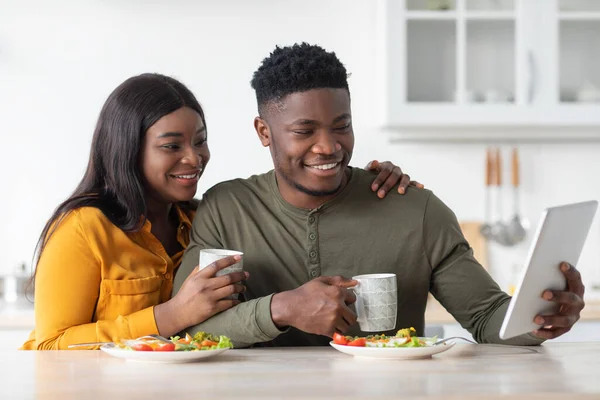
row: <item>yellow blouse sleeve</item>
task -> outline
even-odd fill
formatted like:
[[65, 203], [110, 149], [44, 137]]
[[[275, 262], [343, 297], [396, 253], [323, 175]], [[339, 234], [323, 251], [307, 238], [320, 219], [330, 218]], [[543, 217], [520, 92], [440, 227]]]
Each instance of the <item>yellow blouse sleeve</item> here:
[[39, 350], [56, 349], [67, 349], [69, 344], [100, 341], [114, 341], [119, 339], [137, 337], [158, 332], [152, 306], [125, 316], [119, 316], [114, 320], [103, 320], [92, 322], [99, 295], [101, 281], [100, 262], [94, 251], [97, 247], [90, 244], [81, 226], [77, 211], [72, 211], [59, 225], [48, 242], [40, 258], [35, 279], [35, 348]]

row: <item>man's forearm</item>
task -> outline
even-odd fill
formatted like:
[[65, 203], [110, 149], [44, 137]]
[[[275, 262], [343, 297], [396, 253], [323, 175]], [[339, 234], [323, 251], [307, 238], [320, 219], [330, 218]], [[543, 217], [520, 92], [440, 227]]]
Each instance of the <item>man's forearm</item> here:
[[539, 345], [545, 341], [544, 339], [538, 338], [529, 333], [511, 338], [507, 340], [500, 339], [499, 334], [501, 326], [507, 311], [510, 299], [506, 299], [504, 303], [499, 306], [486, 320], [479, 323], [474, 333], [474, 337], [478, 343], [496, 343], [501, 344], [526, 346], [531, 345]]
[[271, 315], [271, 305], [272, 295], [244, 302], [230, 309], [220, 313], [197, 325], [188, 328], [183, 331], [192, 335], [197, 332], [201, 331], [210, 333], [214, 335], [224, 335], [230, 338], [236, 348], [247, 347], [253, 344], [272, 340], [283, 332], [274, 325]]

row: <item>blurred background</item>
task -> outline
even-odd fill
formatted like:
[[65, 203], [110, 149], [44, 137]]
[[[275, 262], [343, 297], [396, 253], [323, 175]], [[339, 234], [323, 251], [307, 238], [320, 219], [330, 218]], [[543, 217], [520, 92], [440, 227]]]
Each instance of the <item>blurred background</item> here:
[[[252, 128], [257, 105], [249, 82], [255, 69], [275, 46], [305, 41], [336, 52], [349, 71], [356, 145], [352, 164], [363, 168], [371, 159], [391, 160], [445, 201], [455, 212], [478, 257], [505, 291], [511, 292], [518, 279], [543, 207], [600, 198], [600, 0], [305, 0], [299, 3], [270, 0], [127, 0], [0, 0], [0, 107], [2, 191], [0, 198], [0, 334], [20, 344], [33, 324], [32, 305], [23, 295], [37, 238], [52, 210], [68, 196], [82, 177], [97, 116], [108, 94], [127, 77], [145, 72], [160, 72], [182, 80], [195, 94], [205, 109], [212, 159], [200, 182], [198, 195], [220, 181], [263, 172], [272, 168], [268, 150], [261, 146]], [[600, 300], [600, 223], [596, 217], [578, 265], [587, 288], [588, 305]], [[523, 229], [516, 235], [480, 235], [482, 224], [504, 226], [516, 220]], [[438, 313], [427, 321], [450, 326], [453, 320]]]

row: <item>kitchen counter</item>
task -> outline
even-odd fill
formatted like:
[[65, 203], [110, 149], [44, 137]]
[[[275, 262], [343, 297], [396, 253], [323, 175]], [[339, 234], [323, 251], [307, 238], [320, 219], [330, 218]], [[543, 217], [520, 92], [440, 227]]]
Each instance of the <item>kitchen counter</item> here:
[[356, 359], [330, 348], [266, 348], [231, 350], [217, 357], [189, 364], [158, 364], [131, 362], [112, 357], [100, 351], [0, 351], [0, 359], [11, 368], [3, 368], [2, 380], [11, 384], [0, 385], [0, 398], [73, 399], [89, 398], [132, 399], [164, 398], [187, 399], [282, 399], [354, 399], [375, 398], [379, 400], [405, 398], [446, 399], [598, 399], [600, 395], [600, 357], [600, 343], [551, 343], [533, 348], [459, 344], [445, 352], [423, 360], [378, 360]]
[[0, 311], [0, 330], [12, 330], [33, 329], [35, 322], [34, 314], [32, 310], [12, 313], [14, 312], [4, 312]]

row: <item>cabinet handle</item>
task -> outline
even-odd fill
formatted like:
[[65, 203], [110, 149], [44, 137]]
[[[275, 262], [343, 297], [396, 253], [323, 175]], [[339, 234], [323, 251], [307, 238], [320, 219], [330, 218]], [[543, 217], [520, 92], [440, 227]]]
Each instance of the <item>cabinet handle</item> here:
[[533, 101], [537, 87], [537, 67], [535, 57], [533, 51], [529, 50], [528, 53], [529, 80], [528, 91], [528, 102], [530, 105]]

